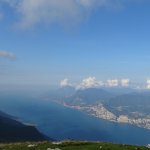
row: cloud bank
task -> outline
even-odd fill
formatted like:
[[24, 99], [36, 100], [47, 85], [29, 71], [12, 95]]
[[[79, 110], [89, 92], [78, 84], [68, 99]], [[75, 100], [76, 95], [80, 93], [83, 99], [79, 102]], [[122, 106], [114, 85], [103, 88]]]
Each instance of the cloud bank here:
[[123, 2], [123, 0], [1, 0], [0, 3], [4, 3], [7, 4], [13, 8], [20, 18], [19, 23], [20, 27], [25, 28], [29, 28], [38, 24], [64, 24], [62, 25], [73, 24], [71, 25], [78, 24], [82, 20], [88, 16], [93, 10], [102, 8], [111, 7], [115, 7], [119, 6], [120, 2]]
[[147, 80], [147, 89], [150, 89], [150, 80]]
[[16, 56], [12, 53], [5, 51], [0, 51], [0, 58], [6, 58], [10, 60], [15, 60], [16, 58]]
[[81, 83], [77, 86], [78, 89], [82, 89], [91, 88], [98, 87], [103, 85], [103, 82], [102, 81], [98, 81], [95, 77], [89, 77], [84, 79], [83, 79]]
[[67, 86], [71, 86], [70, 81], [69, 83], [69, 79], [66, 78], [60, 81], [60, 86], [63, 87]]
[[121, 85], [124, 87], [128, 87], [130, 82], [130, 80], [128, 79], [122, 79], [121, 81]]
[[114, 87], [119, 85], [119, 81], [115, 79], [116, 80], [107, 80], [106, 86], [110, 87]]
[[[65, 78], [67, 79], [61, 80], [60, 85], [61, 86], [63, 87], [68, 86], [73, 86], [77, 89], [83, 89], [92, 88], [107, 87], [129, 87], [130, 85], [130, 80], [128, 79], [123, 79], [119, 80], [117, 79], [107, 80], [105, 81], [97, 80], [96, 77], [86, 77], [88, 78], [84, 78], [79, 84], [76, 84], [74, 85], [70, 83], [69, 79]], [[149, 81], [149, 89], [150, 87], [150, 79]]]

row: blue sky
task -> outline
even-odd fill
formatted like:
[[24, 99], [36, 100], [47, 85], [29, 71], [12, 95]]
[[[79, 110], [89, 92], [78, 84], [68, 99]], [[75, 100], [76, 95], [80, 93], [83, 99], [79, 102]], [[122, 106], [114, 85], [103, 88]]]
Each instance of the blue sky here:
[[[146, 0], [141, 1], [129, 0], [131, 1], [117, 0], [62, 0], [63, 2], [51, 0], [14, 0], [13, 2], [9, 0], [1, 0], [0, 3], [0, 71], [0, 85], [31, 85], [42, 85], [46, 84], [51, 85], [55, 85], [59, 83], [59, 81], [65, 78], [70, 80], [73, 84], [81, 82], [85, 78], [94, 77], [98, 80], [106, 81], [109, 80], [117, 80], [128, 79], [133, 83], [145, 84], [150, 78], [150, 8], [150, 1]], [[17, 58], [11, 59], [12, 55]], [[7, 56], [4, 52], [8, 52]]]

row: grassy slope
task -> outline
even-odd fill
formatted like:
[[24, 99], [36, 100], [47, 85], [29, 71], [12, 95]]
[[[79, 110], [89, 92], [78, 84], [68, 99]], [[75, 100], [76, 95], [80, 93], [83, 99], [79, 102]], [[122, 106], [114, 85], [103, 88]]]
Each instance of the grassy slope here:
[[[119, 144], [121, 145], [116, 144], [104, 143], [97, 143], [81, 142], [63, 142], [62, 144], [56, 145], [49, 142], [41, 142], [37, 143], [26, 143], [10, 144], [0, 144], [0, 150], [47, 150], [49, 148], [60, 148], [62, 150], [101, 150], [99, 149], [104, 150], [148, 150], [148, 148], [144, 147], [133, 146], [129, 145], [125, 145]], [[28, 148], [30, 147], [27, 146], [31, 144], [33, 144], [36, 146]]]

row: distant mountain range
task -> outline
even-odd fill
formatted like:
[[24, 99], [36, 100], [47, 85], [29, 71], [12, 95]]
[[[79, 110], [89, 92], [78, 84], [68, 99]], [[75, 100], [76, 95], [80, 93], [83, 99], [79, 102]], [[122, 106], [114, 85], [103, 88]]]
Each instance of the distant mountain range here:
[[46, 137], [37, 130], [34, 126], [26, 125], [17, 121], [14, 119], [12, 118], [15, 118], [11, 116], [0, 111], [0, 142], [11, 142], [28, 141], [41, 141], [46, 140]]
[[133, 93], [125, 94], [118, 96], [114, 97], [110, 99], [106, 102], [104, 104], [105, 107], [110, 111], [117, 115], [122, 115], [120, 114], [128, 115], [133, 117], [137, 117], [138, 112], [140, 116], [141, 115], [150, 115], [150, 92], [135, 92]]
[[55, 101], [64, 105], [71, 108], [78, 109], [87, 113], [103, 119], [106, 119], [111, 121], [127, 123], [132, 124], [149, 129], [150, 129], [150, 91], [145, 90], [141, 91], [135, 89], [125, 88], [106, 88], [102, 89], [98, 88], [91, 88], [79, 90], [76, 90], [71, 87], [67, 86], [54, 91], [56, 92], [55, 93], [47, 95], [47, 98], [50, 100]]
[[63, 101], [64, 103], [64, 101], [70, 103], [79, 104], [77, 103], [81, 104], [81, 102], [88, 104], [91, 104], [101, 101], [101, 102], [109, 99], [113, 97], [116, 94], [107, 91], [103, 89], [94, 88], [90, 88], [86, 89], [77, 90], [74, 88], [70, 86], [65, 86], [67, 87], [63, 87], [56, 90], [50, 91], [47, 95], [46, 93], [45, 97], [51, 100], [59, 102]]
[[88, 105], [96, 103], [103, 102], [107, 100], [108, 100], [114, 96], [115, 95], [102, 89], [90, 88], [87, 89], [82, 90], [78, 90], [73, 94], [69, 96], [66, 96], [64, 99], [67, 104], [79, 105], [83, 104], [82, 105], [86, 104], [84, 105]]

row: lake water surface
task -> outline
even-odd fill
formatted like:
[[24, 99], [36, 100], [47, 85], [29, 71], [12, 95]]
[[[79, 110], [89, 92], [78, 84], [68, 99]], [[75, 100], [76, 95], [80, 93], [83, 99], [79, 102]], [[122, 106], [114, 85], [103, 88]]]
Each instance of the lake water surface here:
[[116, 123], [93, 117], [86, 114], [77, 110], [71, 109], [55, 103], [41, 99], [26, 96], [22, 95], [18, 96], [19, 95], [4, 96], [0, 95], [0, 110], [1, 110], [10, 114], [17, 117], [21, 121], [30, 123], [36, 125], [39, 130], [43, 133], [51, 138], [58, 140], [71, 139], [82, 140], [101, 141], [105, 141], [109, 142], [129, 144], [146, 145], [150, 142], [150, 130], [143, 129], [132, 125]]

